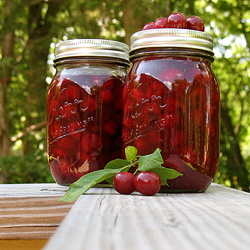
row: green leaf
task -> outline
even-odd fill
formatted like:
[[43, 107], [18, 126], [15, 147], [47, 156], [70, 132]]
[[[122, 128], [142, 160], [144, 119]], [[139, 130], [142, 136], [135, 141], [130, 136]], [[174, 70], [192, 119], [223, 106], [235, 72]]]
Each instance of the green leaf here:
[[159, 178], [166, 179], [174, 179], [178, 177], [178, 176], [182, 176], [182, 174], [173, 169], [168, 168], [161, 166], [157, 166], [157, 167], [150, 170], [151, 171], [156, 173], [161, 177]]
[[83, 176], [75, 182], [71, 184], [65, 195], [61, 198], [58, 200], [61, 201], [71, 202], [73, 201], [88, 190], [89, 189], [95, 185], [105, 180], [106, 179], [111, 177], [122, 170], [122, 168], [117, 168], [119, 169], [105, 169], [97, 171], [91, 172]]
[[167, 180], [162, 178], [161, 179], [161, 186], [169, 186]]
[[137, 149], [133, 146], [127, 146], [125, 149], [125, 154], [126, 158], [128, 161], [132, 161], [136, 160], [137, 154]]
[[114, 160], [113, 160], [107, 163], [104, 169], [116, 169], [124, 167], [130, 164], [130, 161], [121, 159], [116, 159]]
[[122, 171], [127, 171], [138, 162], [138, 169], [136, 170], [143, 171], [152, 171], [158, 174], [162, 181], [162, 185], [167, 185], [167, 179], [173, 179], [181, 175], [176, 170], [167, 168], [161, 166], [164, 162], [162, 158], [160, 149], [158, 148], [151, 154], [139, 157], [139, 160], [134, 161], [137, 157], [137, 150], [134, 146], [127, 150], [127, 159], [135, 159], [132, 161], [120, 159], [116, 159], [111, 161], [106, 165], [104, 169], [92, 172], [87, 174], [83, 176], [78, 180], [72, 184], [70, 186], [66, 193], [63, 197], [58, 200], [61, 201], [65, 201], [69, 202], [73, 201], [78, 197], [84, 193], [89, 189], [95, 185], [105, 180], [109, 183], [113, 185], [113, 179], [116, 174]]
[[160, 150], [158, 147], [153, 153], [148, 155], [142, 156], [140, 156], [138, 164], [138, 170], [141, 171], [148, 171], [159, 166], [164, 163], [164, 162], [161, 155]]
[[[123, 170], [121, 171], [125, 171], [127, 172], [129, 170], [130, 166], [129, 167], [130, 162], [126, 160], [120, 159], [117, 159], [113, 160], [107, 163], [107, 166], [106, 164], [105, 169], [115, 169], [122, 168], [126, 166], [128, 166], [128, 168], [126, 168]], [[106, 180], [109, 184], [113, 185], [113, 182], [114, 176], [111, 177], [106, 179]]]

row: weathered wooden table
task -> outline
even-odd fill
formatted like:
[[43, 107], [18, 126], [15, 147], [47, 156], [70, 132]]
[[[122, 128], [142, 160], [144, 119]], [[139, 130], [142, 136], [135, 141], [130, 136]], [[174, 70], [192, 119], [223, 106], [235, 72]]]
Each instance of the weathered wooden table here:
[[63, 196], [68, 187], [63, 187], [53, 183], [54, 184], [0, 184], [0, 250], [34, 250], [41, 249], [50, 237], [55, 231], [74, 203], [59, 202], [57, 201], [59, 197]]
[[[0, 216], [1, 220], [0, 227], [0, 239], [12, 239], [9, 241], [19, 238], [31, 241], [32, 237], [38, 240], [39, 231], [42, 239], [50, 238], [42, 249], [47, 250], [129, 250], [178, 250], [182, 249], [193, 250], [220, 250], [250, 249], [250, 194], [245, 192], [232, 189], [213, 183], [205, 193], [159, 194], [151, 197], [143, 196], [136, 192], [131, 195], [121, 195], [111, 188], [92, 188], [85, 194], [78, 198], [75, 204], [62, 202], [57, 202], [57, 198], [63, 195], [67, 188], [52, 184], [27, 184], [25, 185], [0, 185]], [[43, 204], [44, 214], [40, 212], [34, 216], [34, 221], [31, 221], [35, 211], [39, 211], [43, 205], [37, 207], [31, 204]], [[25, 221], [18, 221], [25, 213]], [[14, 228], [19, 228], [19, 232], [11, 232]], [[2, 248], [0, 240], [0, 249], [13, 249], [11, 248]], [[48, 213], [45, 210], [49, 211], [54, 206], [54, 210]], [[22, 248], [35, 250], [39, 248]], [[38, 217], [40, 222], [35, 222]], [[18, 205], [20, 199], [22, 205]], [[52, 201], [52, 207], [48, 205]], [[62, 223], [58, 226], [60, 219]], [[32, 224], [34, 230], [32, 235]]]

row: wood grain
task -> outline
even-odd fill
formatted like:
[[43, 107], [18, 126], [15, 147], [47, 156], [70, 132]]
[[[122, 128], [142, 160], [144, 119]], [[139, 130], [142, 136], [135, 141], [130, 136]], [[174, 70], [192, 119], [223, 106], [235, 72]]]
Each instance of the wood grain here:
[[85, 249], [96, 250], [136, 250], [140, 249], [147, 250], [178, 250], [182, 249], [193, 250], [220, 250], [250, 249], [250, 194], [221, 186], [213, 183], [205, 193], [159, 194], [151, 197], [143, 196], [137, 193], [130, 195], [121, 195], [116, 193], [113, 189], [93, 188], [79, 198], [63, 221], [59, 228], [43, 249], [46, 250], [66, 250], [70, 249], [79, 250]]
[[73, 203], [60, 202], [56, 201], [65, 193], [66, 188], [58, 186], [57, 184], [15, 184], [0, 185], [0, 239], [22, 239], [31, 240], [48, 239], [54, 232], [73, 205]]
[[46, 244], [47, 240], [40, 239], [38, 240], [0, 240], [0, 249], [3, 250], [37, 250], [41, 250], [44, 245]]

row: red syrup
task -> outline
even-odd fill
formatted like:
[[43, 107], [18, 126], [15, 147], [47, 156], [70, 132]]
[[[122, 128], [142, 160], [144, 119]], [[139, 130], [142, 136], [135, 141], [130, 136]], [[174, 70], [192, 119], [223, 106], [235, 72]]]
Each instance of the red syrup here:
[[74, 182], [85, 174], [96, 170], [103, 169], [107, 162], [113, 159], [121, 156], [121, 148], [122, 144], [121, 139], [122, 111], [123, 107], [122, 103], [123, 79], [116, 77], [103, 75], [99, 76], [85, 75], [61, 75], [55, 76], [48, 90], [47, 105], [48, 110], [47, 115], [47, 145], [48, 159], [51, 173], [57, 183], [64, 185], [68, 185]]
[[220, 100], [218, 83], [211, 69], [211, 61], [198, 57], [162, 57], [151, 57], [140, 59], [136, 59], [125, 83], [123, 99], [124, 103], [124, 116], [122, 136], [123, 136], [123, 151], [126, 146], [131, 145], [137, 147], [139, 155], [152, 153], [157, 147], [160, 148], [164, 161], [163, 166], [175, 169], [184, 175], [168, 181], [169, 186], [162, 187], [161, 191], [184, 192], [194, 192], [205, 191], [211, 183], [218, 167], [219, 149], [219, 104]]

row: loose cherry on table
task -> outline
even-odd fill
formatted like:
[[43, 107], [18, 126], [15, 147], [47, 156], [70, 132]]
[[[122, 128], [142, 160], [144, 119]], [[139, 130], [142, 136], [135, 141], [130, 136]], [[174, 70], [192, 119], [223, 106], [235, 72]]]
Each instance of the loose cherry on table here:
[[116, 174], [113, 180], [113, 185], [116, 191], [120, 193], [121, 194], [130, 194], [135, 191], [134, 181], [135, 177], [135, 175], [129, 172], [120, 172]]
[[158, 174], [155, 173], [151, 171], [146, 171], [142, 172], [138, 173], [140, 174], [135, 175], [129, 172], [120, 172], [116, 174], [113, 180], [113, 185], [116, 191], [120, 193], [121, 194], [130, 194], [136, 190], [142, 194], [148, 196], [152, 196], [159, 192], [159, 191], [161, 187], [161, 180]]
[[141, 172], [137, 175], [136, 176], [134, 181], [134, 185], [137, 191], [144, 195], [151, 196], [152, 196], [157, 193], [158, 193], [161, 187], [161, 180], [158, 174], [155, 173], [150, 171], [143, 171], [145, 172]]

